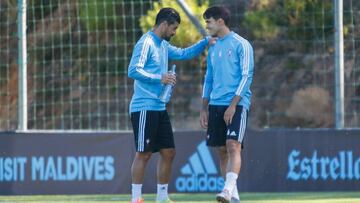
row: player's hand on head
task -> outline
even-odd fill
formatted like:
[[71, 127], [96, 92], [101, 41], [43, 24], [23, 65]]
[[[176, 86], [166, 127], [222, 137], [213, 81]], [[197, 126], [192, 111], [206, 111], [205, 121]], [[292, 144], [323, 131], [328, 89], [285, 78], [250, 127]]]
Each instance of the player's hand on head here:
[[161, 83], [166, 84], [174, 84], [175, 86], [176, 82], [176, 74], [172, 74], [167, 73], [163, 74], [161, 79]]

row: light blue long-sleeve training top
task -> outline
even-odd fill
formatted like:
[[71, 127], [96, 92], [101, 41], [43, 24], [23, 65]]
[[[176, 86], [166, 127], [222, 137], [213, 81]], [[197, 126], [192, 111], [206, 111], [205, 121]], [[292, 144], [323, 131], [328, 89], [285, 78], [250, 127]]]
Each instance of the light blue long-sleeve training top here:
[[244, 106], [248, 111], [251, 103], [251, 95], [250, 86], [252, 82], [254, 62], [253, 49], [251, 45], [248, 41], [232, 31], [222, 38], [219, 38], [214, 45], [209, 48], [207, 60], [207, 69], [204, 82], [202, 97], [209, 100], [209, 105], [230, 105], [233, 98], [236, 95], [240, 96], [241, 98], [238, 104]]
[[145, 110], [153, 110], [158, 111], [165, 110], [165, 103], [159, 100], [159, 96], [163, 88], [161, 81], [162, 74], [166, 73], [168, 70], [168, 59], [181, 60], [190, 59], [200, 54], [206, 47], [208, 43], [208, 38], [201, 40], [197, 43], [187, 48], [180, 48], [173, 46], [166, 41], [161, 39], [153, 32], [149, 31], [143, 35], [135, 45], [128, 69], [128, 77], [135, 79], [134, 84], [134, 92], [130, 104], [129, 112], [135, 112]]

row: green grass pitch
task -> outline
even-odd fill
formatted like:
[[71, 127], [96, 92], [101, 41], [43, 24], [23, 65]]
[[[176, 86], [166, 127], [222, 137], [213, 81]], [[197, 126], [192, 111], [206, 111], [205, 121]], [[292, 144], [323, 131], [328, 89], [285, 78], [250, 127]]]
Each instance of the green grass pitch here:
[[[306, 192], [302, 193], [240, 193], [241, 203], [312, 203], [360, 203], [360, 192], [315, 192], [313, 193]], [[113, 202], [122, 203], [128, 203], [131, 195], [31, 195], [27, 196], [0, 196], [0, 203], [23, 203], [27, 202], [36, 203], [87, 203], [109, 203]], [[192, 203], [196, 203], [215, 202], [214, 194], [169, 194], [172, 200], [177, 203], [183, 203], [187, 202]], [[154, 203], [155, 195], [153, 194], [145, 194], [145, 203]]]

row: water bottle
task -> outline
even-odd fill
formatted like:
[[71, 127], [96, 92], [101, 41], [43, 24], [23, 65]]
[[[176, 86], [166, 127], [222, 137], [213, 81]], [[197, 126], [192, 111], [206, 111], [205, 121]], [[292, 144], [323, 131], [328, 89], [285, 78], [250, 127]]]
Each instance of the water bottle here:
[[[175, 84], [166, 84], [163, 89], [159, 97], [159, 98], [161, 101], [166, 103], [169, 102], [169, 101], [171, 97], [174, 85]], [[175, 74], [176, 65], [174, 63], [171, 69], [168, 73], [173, 74]]]

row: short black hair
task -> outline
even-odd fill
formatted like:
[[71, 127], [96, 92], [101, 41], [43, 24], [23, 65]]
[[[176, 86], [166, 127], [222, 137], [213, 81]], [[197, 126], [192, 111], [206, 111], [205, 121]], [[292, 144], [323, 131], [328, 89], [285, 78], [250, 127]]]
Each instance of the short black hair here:
[[210, 7], [204, 12], [203, 17], [205, 19], [210, 19], [211, 17], [215, 19], [216, 20], [220, 19], [220, 18], [224, 20], [226, 26], [229, 26], [230, 16], [230, 11], [226, 8], [222, 6], [214, 6]]
[[163, 21], [167, 21], [169, 25], [170, 24], [174, 24], [176, 22], [180, 24], [181, 20], [179, 13], [175, 10], [175, 9], [167, 7], [169, 8], [162, 8], [158, 13], [156, 17], [155, 25], [160, 25]]

